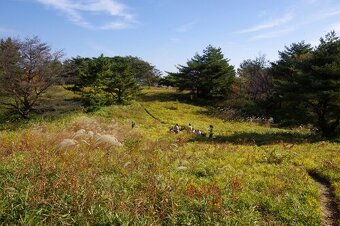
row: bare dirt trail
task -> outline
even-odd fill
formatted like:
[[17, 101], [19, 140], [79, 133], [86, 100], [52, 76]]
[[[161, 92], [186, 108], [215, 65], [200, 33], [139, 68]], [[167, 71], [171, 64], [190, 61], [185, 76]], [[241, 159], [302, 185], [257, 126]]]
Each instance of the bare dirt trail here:
[[314, 173], [309, 173], [310, 175], [318, 185], [320, 189], [320, 201], [322, 216], [322, 225], [325, 226], [339, 226], [340, 224], [340, 215], [339, 210], [337, 204], [335, 195], [328, 181], [318, 175]]

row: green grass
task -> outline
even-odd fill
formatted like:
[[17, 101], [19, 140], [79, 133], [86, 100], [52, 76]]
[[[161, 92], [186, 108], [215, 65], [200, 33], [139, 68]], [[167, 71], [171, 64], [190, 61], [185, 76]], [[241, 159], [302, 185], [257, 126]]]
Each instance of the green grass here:
[[[327, 141], [315, 141], [307, 130], [286, 130], [242, 122], [227, 122], [209, 115], [209, 109], [200, 104], [192, 105], [186, 95], [177, 94], [174, 90], [154, 89], [144, 91], [140, 100], [130, 105], [107, 107], [87, 115], [78, 111], [51, 119], [47, 116], [37, 118], [24, 126], [14, 130], [0, 132], [0, 222], [5, 224], [42, 225], [50, 224], [105, 225], [321, 225], [318, 187], [307, 172], [314, 172], [327, 179], [335, 189], [338, 200], [340, 199], [340, 144]], [[78, 146], [65, 149], [58, 148], [58, 144], [64, 139], [72, 137], [75, 132], [82, 128], [103, 134], [114, 134], [124, 145], [120, 147], [97, 146], [93, 140], [79, 141]], [[168, 129], [176, 123], [184, 126], [191, 122], [195, 128], [207, 132], [210, 124], [214, 125], [215, 139], [199, 138], [185, 132], [173, 134]], [[136, 122], [136, 128], [131, 129], [132, 120]]]

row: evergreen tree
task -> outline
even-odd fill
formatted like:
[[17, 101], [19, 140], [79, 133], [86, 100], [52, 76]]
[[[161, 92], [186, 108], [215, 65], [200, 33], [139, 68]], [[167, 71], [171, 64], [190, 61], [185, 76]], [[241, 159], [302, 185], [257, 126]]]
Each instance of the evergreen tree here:
[[101, 88], [105, 93], [109, 94], [113, 101], [119, 103], [123, 103], [131, 100], [135, 98], [135, 96], [139, 93], [140, 89], [135, 76], [134, 75], [131, 64], [130, 65], [128, 59], [124, 58], [120, 58], [119, 61], [117, 58], [113, 63], [111, 59], [106, 59], [105, 65], [102, 69], [99, 75], [100, 85], [101, 83]]
[[230, 88], [235, 76], [235, 71], [233, 66], [229, 65], [229, 60], [224, 58], [224, 56], [220, 48], [216, 48], [211, 46], [209, 46], [203, 51], [203, 55], [196, 54], [193, 58], [188, 61], [186, 66], [180, 65], [177, 67], [179, 71], [178, 73], [168, 73], [176, 79], [176, 85], [181, 91], [185, 90], [189, 90], [193, 93], [198, 97], [202, 98], [215, 97], [225, 97], [229, 92]]
[[321, 38], [319, 46], [312, 50], [310, 45], [302, 43], [294, 44], [284, 52], [280, 53], [280, 59], [277, 63], [273, 64], [273, 74], [275, 78], [276, 97], [280, 105], [279, 112], [282, 119], [290, 121], [292, 123], [297, 123], [304, 124], [309, 123], [315, 126], [319, 131], [322, 136], [333, 136], [339, 128], [340, 104], [340, 40], [333, 31], [325, 36], [325, 38]]
[[176, 85], [176, 80], [174, 76], [172, 75], [167, 75], [167, 76], [160, 78], [159, 82], [158, 80], [158, 85], [160, 86], [175, 87]]
[[[139, 93], [139, 84], [133, 69], [133, 65], [129, 57], [115, 57], [111, 58], [102, 55], [97, 58], [74, 58], [64, 66], [65, 70], [64, 73], [66, 77], [71, 77], [75, 82], [73, 86], [69, 88], [71, 90], [80, 95], [83, 103], [87, 110], [90, 111], [94, 110], [101, 106], [108, 105], [115, 103], [124, 103], [134, 98]], [[75, 66], [75, 68], [70, 69], [71, 66]]]
[[145, 61], [137, 57], [127, 56], [129, 57], [124, 57], [129, 63], [131, 72], [134, 76], [138, 82], [139, 86], [147, 86], [149, 87], [157, 85], [162, 73], [156, 67]]
[[300, 70], [305, 59], [311, 55], [312, 50], [311, 45], [304, 42], [294, 43], [289, 46], [290, 47], [285, 47], [285, 51], [279, 52], [279, 59], [276, 63], [272, 63], [271, 72], [274, 82], [274, 100], [276, 105], [273, 111], [276, 121], [280, 121], [282, 124], [289, 125], [295, 125], [308, 123], [310, 120], [307, 116], [306, 118], [307, 111], [305, 104], [301, 98], [300, 100], [300, 96], [296, 95], [297, 90], [301, 88], [301, 84], [297, 83], [298, 76], [301, 76]]
[[313, 123], [323, 136], [329, 137], [335, 135], [336, 130], [339, 129], [340, 109], [340, 39], [336, 36], [335, 32], [331, 32], [324, 37], [320, 39], [320, 43], [311, 56], [312, 57], [307, 58], [305, 64], [303, 64], [301, 70], [302, 74], [301, 78], [298, 82], [305, 85], [302, 87], [304, 90], [301, 95], [311, 116], [312, 120], [311, 123]]

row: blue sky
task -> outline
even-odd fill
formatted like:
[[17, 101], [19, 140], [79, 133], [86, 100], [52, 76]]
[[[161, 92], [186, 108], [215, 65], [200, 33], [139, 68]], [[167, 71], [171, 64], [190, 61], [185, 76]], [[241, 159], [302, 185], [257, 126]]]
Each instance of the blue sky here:
[[304, 40], [316, 46], [320, 37], [333, 29], [340, 35], [340, 0], [335, 0], [0, 0], [0, 38], [10, 37], [23, 38], [36, 35], [43, 41], [51, 45], [54, 50], [63, 49], [67, 57], [79, 56], [94, 57], [98, 56], [102, 53], [107, 56], [122, 55], [134, 55], [148, 61], [161, 70], [176, 71], [175, 65], [183, 64], [197, 52], [200, 53], [209, 44], [217, 47], [221, 47], [226, 58], [230, 59], [230, 63], [237, 68], [244, 59], [254, 58], [260, 54], [265, 54], [269, 60], [277, 60], [278, 50], [283, 50], [285, 45]]

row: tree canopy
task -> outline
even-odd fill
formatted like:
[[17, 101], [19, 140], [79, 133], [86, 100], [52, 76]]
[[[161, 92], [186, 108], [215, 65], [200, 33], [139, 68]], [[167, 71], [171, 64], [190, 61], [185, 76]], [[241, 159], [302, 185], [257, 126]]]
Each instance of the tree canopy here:
[[160, 70], [159, 70], [148, 62], [141, 59], [137, 57], [127, 56], [129, 57], [123, 57], [126, 59], [130, 66], [131, 72], [137, 80], [139, 85], [142, 86], [149, 86], [147, 87], [155, 86], [157, 85], [160, 78], [162, 74]]
[[139, 85], [135, 75], [133, 71], [133, 66], [129, 63], [129, 59], [121, 57], [116, 57], [112, 59], [101, 56], [97, 59], [100, 63], [102, 61], [103, 65], [99, 73], [99, 81], [102, 90], [106, 93], [110, 95], [113, 102], [122, 103], [126, 101], [131, 101], [139, 91]]
[[313, 50], [310, 45], [303, 42], [299, 43], [293, 44], [284, 51], [280, 53], [280, 59], [272, 65], [272, 71], [275, 83], [276, 98], [278, 102], [278, 115], [284, 120], [294, 123], [304, 124], [309, 123], [315, 126], [323, 136], [329, 136], [334, 135], [335, 131], [339, 128], [340, 106], [340, 41], [335, 32], [331, 32], [324, 37], [320, 39], [320, 44]]
[[62, 66], [60, 60], [62, 56], [62, 51], [52, 52], [50, 47], [45, 43], [42, 42], [36, 37], [20, 40], [16, 40], [9, 38], [5, 40], [3, 38], [0, 42], [0, 92], [1, 104], [18, 113], [24, 118], [28, 118], [31, 112], [36, 105], [38, 100], [41, 96], [49, 87], [57, 82], [60, 78]]
[[203, 51], [203, 55], [196, 54], [194, 57], [187, 61], [186, 66], [180, 65], [177, 67], [179, 71], [178, 73], [169, 73], [169, 75], [174, 77], [176, 81], [176, 85], [181, 91], [185, 90], [189, 90], [199, 98], [220, 97], [225, 97], [228, 95], [230, 88], [235, 76], [235, 71], [233, 66], [229, 64], [229, 59], [225, 59], [221, 49], [213, 47], [210, 45], [205, 49]]
[[[102, 55], [97, 58], [79, 58], [81, 57], [74, 58], [66, 63], [64, 67], [64, 77], [69, 79], [72, 78], [73, 84], [70, 89], [81, 96], [83, 103], [87, 108], [87, 110], [91, 110], [95, 109], [99, 106], [107, 105], [115, 103], [119, 103], [119, 104], [127, 102], [131, 100], [138, 94], [141, 84], [144, 84], [144, 81], [146, 70], [140, 72], [136, 69], [143, 65], [139, 59], [128, 57], [106, 57]], [[138, 62], [139, 67], [136, 67], [136, 62]]]
[[272, 100], [273, 84], [272, 77], [269, 72], [270, 71], [269, 62], [264, 55], [260, 55], [253, 60], [251, 59], [244, 60], [240, 65], [238, 72], [238, 76], [233, 86], [234, 93], [236, 87], [237, 93], [232, 94], [237, 97], [243, 104], [243, 107], [247, 114], [255, 115], [255, 114], [263, 116], [265, 115], [269, 115], [270, 109], [272, 106]]

